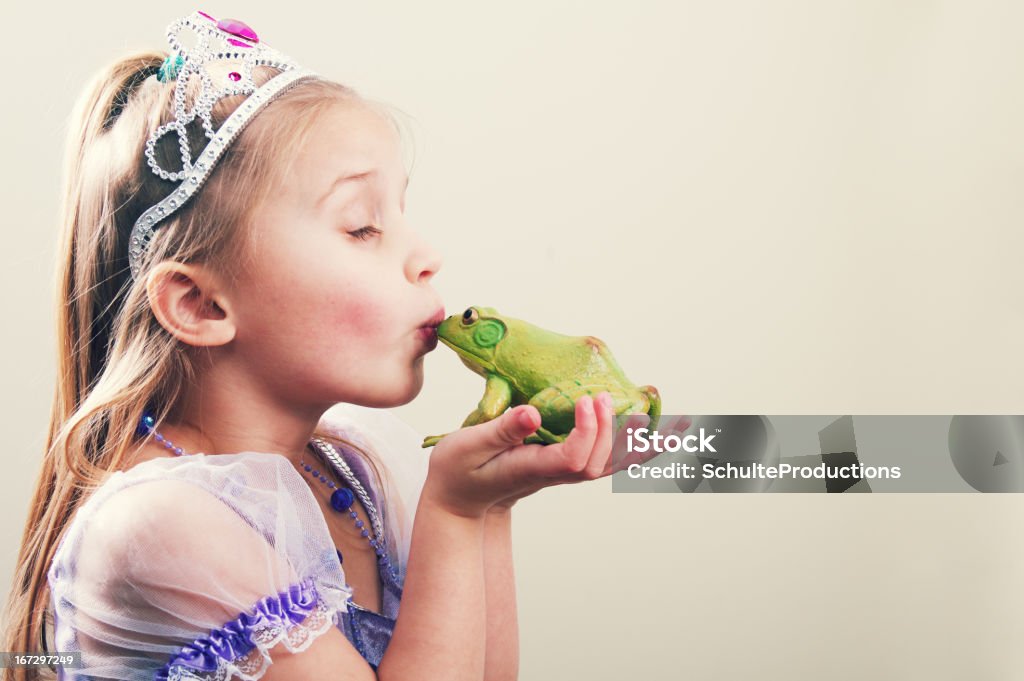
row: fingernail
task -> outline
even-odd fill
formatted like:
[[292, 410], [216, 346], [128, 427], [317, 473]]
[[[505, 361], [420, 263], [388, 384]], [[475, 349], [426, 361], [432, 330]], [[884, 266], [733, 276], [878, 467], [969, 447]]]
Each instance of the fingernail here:
[[533, 421], [532, 416], [529, 409], [524, 409], [520, 411], [518, 417], [519, 423], [524, 427], [529, 428], [533, 428]]

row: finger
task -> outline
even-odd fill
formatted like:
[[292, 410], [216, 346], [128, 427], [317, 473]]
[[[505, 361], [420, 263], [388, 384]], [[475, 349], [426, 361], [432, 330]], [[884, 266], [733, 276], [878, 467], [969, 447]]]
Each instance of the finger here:
[[609, 463], [610, 472], [613, 472], [622, 461], [625, 451], [625, 445], [628, 431], [637, 426], [638, 416], [631, 414], [627, 414], [624, 421], [615, 432], [613, 440], [612, 457]]
[[[657, 431], [661, 435], [666, 436], [673, 433], [682, 436], [685, 432], [692, 424], [692, 419], [686, 416], [678, 416], [670, 421], [664, 422], [660, 422]], [[638, 455], [632, 462], [644, 464], [665, 453], [663, 450], [656, 450], [652, 447], [647, 452], [633, 452]]]
[[[626, 424], [620, 432], [621, 438], [615, 430], [616, 416], [610, 394], [602, 393], [595, 402], [597, 425], [597, 431], [590, 461], [585, 470], [586, 474], [583, 479], [592, 479], [606, 476], [612, 472], [613, 462], [611, 458], [616, 446], [616, 439], [624, 441], [626, 427], [640, 427], [649, 423], [650, 418], [642, 415], [632, 415], [627, 418]], [[545, 486], [553, 486], [563, 484], [571, 484], [583, 481], [576, 472], [554, 476], [545, 480]], [[606, 408], [602, 408], [601, 401], [602, 395], [606, 395], [608, 399]]]
[[[675, 417], [668, 429], [670, 432], [681, 435], [692, 425], [692, 419], [687, 416], [683, 415]], [[662, 427], [657, 430], [662, 431]]]
[[597, 420], [593, 398], [589, 395], [584, 395], [577, 400], [575, 407], [575, 424], [565, 441], [560, 444], [564, 462], [567, 468], [565, 472], [578, 473], [586, 468], [593, 447], [597, 429]]
[[448, 447], [457, 448], [465, 455], [479, 458], [478, 467], [484, 464], [496, 454], [514, 445], [522, 443], [523, 439], [535, 432], [542, 422], [537, 408], [530, 405], [520, 405], [501, 414], [498, 418], [455, 431], [447, 436], [446, 440], [453, 438]]
[[612, 446], [612, 454], [606, 466], [605, 475], [616, 472], [622, 468], [626, 452], [626, 448], [625, 444], [628, 430], [636, 427], [638, 419], [636, 415], [630, 414], [626, 414], [622, 423], [618, 425], [618, 420], [616, 420], [617, 428], [614, 432]]
[[608, 467], [608, 462], [612, 449], [612, 441], [614, 425], [614, 413], [612, 407], [612, 399], [610, 394], [606, 391], [599, 394], [595, 402], [597, 426], [594, 446], [585, 471], [587, 479], [595, 479], [601, 476]]
[[[650, 417], [646, 414], [632, 414], [627, 418], [626, 422], [618, 431], [613, 449], [618, 459], [612, 461], [610, 473], [615, 473], [625, 469], [634, 463], [641, 464], [659, 454], [649, 452], [627, 451], [627, 445], [630, 429], [634, 430], [645, 427], [650, 423]], [[644, 459], [644, 454], [648, 455]]]

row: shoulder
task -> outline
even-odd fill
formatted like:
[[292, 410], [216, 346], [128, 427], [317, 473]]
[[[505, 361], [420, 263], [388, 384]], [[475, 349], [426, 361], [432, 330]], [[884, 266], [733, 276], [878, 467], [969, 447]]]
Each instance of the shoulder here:
[[304, 480], [284, 456], [256, 452], [177, 459], [152, 460], [110, 477], [81, 505], [57, 548], [48, 576], [52, 588], [66, 593], [74, 582], [80, 596], [89, 593], [102, 600], [114, 597], [151, 603], [156, 598], [176, 599], [175, 593], [218, 594], [218, 616], [241, 612], [259, 597], [278, 592], [309, 578], [330, 602], [343, 609], [349, 593], [321, 508]]
[[147, 579], [159, 579], [161, 568], [172, 561], [148, 560], [156, 555], [189, 555], [201, 570], [230, 568], [238, 556], [271, 556], [279, 517], [293, 514], [296, 507], [314, 510], [316, 501], [302, 497], [308, 490], [294, 470], [283, 457], [255, 454], [205, 456], [190, 460], [162, 459], [145, 462], [126, 472], [112, 475], [81, 507], [68, 534], [78, 573], [94, 569], [97, 574], [118, 574], [126, 578], [137, 578], [139, 569], [147, 570]]
[[169, 519], [228, 518], [243, 512], [245, 504], [260, 501], [259, 492], [275, 493], [288, 492], [294, 495], [308, 488], [294, 484], [302, 478], [285, 457], [268, 453], [244, 452], [235, 454], [215, 455], [198, 454], [179, 458], [168, 457], [146, 461], [128, 470], [114, 473], [84, 502], [77, 515], [87, 518], [101, 518], [112, 526], [145, 529], [156, 523], [166, 524]]
[[88, 525], [95, 536], [111, 536], [121, 540], [128, 538], [142, 538], [159, 534], [168, 539], [186, 539], [181, 535], [192, 535], [194, 528], [223, 529], [238, 527], [245, 509], [243, 503], [231, 504], [226, 494], [218, 494], [206, 483], [211, 479], [169, 475], [132, 481], [108, 492], [90, 514]]
[[278, 543], [308, 527], [311, 538], [327, 538], [327, 530], [317, 502], [297, 471], [284, 456], [254, 452], [155, 459], [112, 474], [85, 499], [72, 518], [54, 556], [54, 570], [73, 565], [76, 573], [121, 574], [129, 577], [141, 567], [158, 572], [168, 561], [145, 560], [148, 554], [187, 554], [209, 569], [212, 562], [227, 565], [239, 555], [268, 556]]

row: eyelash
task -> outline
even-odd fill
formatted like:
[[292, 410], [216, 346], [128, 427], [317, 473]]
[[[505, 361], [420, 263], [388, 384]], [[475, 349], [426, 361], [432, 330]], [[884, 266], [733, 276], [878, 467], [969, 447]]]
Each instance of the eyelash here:
[[372, 235], [381, 233], [382, 231], [372, 226], [366, 226], [359, 229], [349, 232], [348, 233], [361, 240], [368, 240]]

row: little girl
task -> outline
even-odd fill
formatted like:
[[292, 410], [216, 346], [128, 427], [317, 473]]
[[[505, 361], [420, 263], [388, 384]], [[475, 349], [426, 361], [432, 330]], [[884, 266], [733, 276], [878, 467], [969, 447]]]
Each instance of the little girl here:
[[3, 669], [3, 679], [114, 679], [293, 680], [318, 678], [447, 681], [516, 679], [518, 644], [510, 542], [510, 510], [518, 499], [547, 486], [602, 477], [631, 463], [609, 461], [615, 424], [608, 393], [577, 400], [574, 429], [562, 445], [522, 444], [541, 423], [536, 408], [521, 404], [493, 421], [451, 432], [432, 451], [420, 448], [420, 437], [385, 408], [410, 402], [422, 388], [424, 355], [433, 348], [444, 308], [430, 283], [442, 261], [404, 217], [405, 173], [397, 129], [386, 111], [348, 88], [298, 66], [244, 23], [195, 12], [168, 27], [169, 52], [131, 55], [100, 73], [81, 98], [70, 135], [59, 281], [59, 367], [50, 433], [8, 603], [4, 651], [81, 655], [77, 662]]

